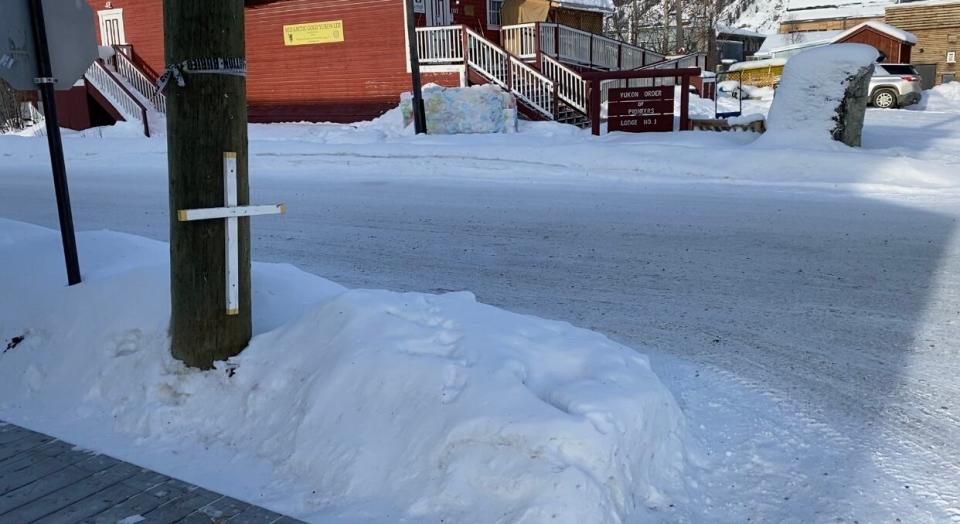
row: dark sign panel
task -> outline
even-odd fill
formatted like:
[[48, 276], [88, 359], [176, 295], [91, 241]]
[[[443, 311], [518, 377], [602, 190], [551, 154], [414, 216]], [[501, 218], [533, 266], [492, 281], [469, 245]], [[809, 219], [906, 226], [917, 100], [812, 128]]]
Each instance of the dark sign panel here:
[[638, 132], [666, 132], [673, 131], [674, 97], [674, 86], [663, 86], [661, 87], [627, 88], [617, 88], [609, 90], [608, 115], [608, 131]]

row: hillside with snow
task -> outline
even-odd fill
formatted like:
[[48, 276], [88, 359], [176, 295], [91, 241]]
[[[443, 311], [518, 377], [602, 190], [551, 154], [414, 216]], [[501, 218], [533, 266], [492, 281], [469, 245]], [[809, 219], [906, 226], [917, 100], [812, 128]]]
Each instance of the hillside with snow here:
[[786, 9], [787, 0], [734, 0], [723, 9], [720, 18], [722, 22], [735, 27], [752, 30], [762, 33], [776, 33]]

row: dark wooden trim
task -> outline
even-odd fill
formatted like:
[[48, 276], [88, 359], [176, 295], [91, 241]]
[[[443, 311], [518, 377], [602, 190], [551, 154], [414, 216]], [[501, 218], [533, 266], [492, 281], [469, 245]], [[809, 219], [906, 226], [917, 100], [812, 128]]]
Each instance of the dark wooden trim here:
[[698, 76], [702, 73], [700, 68], [679, 68], [675, 69], [654, 69], [623, 71], [595, 71], [583, 72], [582, 76], [585, 80], [596, 81], [619, 79], [652, 78], [679, 76]]

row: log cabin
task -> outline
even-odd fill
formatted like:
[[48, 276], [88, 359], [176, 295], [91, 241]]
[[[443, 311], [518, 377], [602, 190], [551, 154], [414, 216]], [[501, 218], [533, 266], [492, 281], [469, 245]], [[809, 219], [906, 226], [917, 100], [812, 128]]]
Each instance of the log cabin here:
[[960, 0], [929, 0], [902, 4], [887, 7], [885, 16], [887, 23], [895, 25], [916, 35], [917, 41], [914, 52], [906, 61], [912, 63], [919, 71], [924, 81], [924, 89], [956, 80], [957, 66], [956, 68], [957, 55], [960, 45]]
[[[703, 56], [668, 57], [602, 35], [603, 20], [612, 8], [612, 0], [415, 0], [416, 45], [423, 81], [451, 87], [490, 82], [516, 95], [522, 116], [532, 119], [559, 120], [582, 124], [587, 115], [587, 88], [580, 72], [702, 66]], [[313, 121], [354, 122], [377, 117], [398, 104], [401, 93], [410, 90], [411, 80], [404, 0], [245, 0], [246, 71], [249, 114], [251, 122]], [[149, 136], [149, 121], [165, 111], [165, 96], [155, 93], [155, 84], [165, 69], [162, 0], [87, 0], [96, 12], [95, 23], [102, 50], [110, 51], [90, 69], [77, 89], [87, 93], [62, 94], [68, 114], [89, 113], [97, 118], [78, 117], [73, 120], [97, 125], [110, 118], [142, 120]]]

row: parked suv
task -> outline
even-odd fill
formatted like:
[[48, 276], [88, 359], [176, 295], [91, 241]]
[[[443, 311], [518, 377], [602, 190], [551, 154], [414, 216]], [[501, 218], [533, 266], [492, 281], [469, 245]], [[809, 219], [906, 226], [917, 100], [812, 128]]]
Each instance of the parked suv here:
[[869, 84], [870, 102], [874, 107], [885, 109], [901, 107], [913, 104], [920, 100], [922, 91], [920, 75], [913, 66], [906, 64], [877, 64]]

